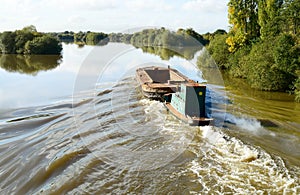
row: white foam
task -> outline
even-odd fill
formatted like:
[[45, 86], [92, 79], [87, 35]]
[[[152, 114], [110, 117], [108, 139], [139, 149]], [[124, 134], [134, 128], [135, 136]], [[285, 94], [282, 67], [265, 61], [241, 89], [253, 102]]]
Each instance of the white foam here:
[[261, 123], [257, 120], [253, 118], [236, 117], [236, 116], [230, 114], [226, 114], [226, 121], [232, 123], [236, 125], [242, 129], [255, 132], [263, 128], [261, 125]]
[[[267, 153], [260, 149], [249, 146], [234, 138], [228, 138], [228, 136], [209, 127], [202, 128], [204, 137], [206, 141], [205, 150], [200, 149], [202, 157], [194, 160], [190, 164], [189, 170], [196, 174], [198, 178], [199, 185], [203, 186], [203, 193], [209, 193], [222, 194], [226, 192], [241, 194], [262, 194], [265, 192], [272, 194], [296, 194], [299, 183], [291, 176], [282, 159], [278, 158], [273, 158]], [[204, 148], [200, 144], [198, 147]], [[214, 186], [210, 185], [215, 182]]]
[[213, 130], [215, 129], [211, 126], [203, 126], [199, 128], [202, 130], [202, 136], [207, 139], [207, 141], [211, 143], [212, 144], [216, 144], [216, 143], [225, 141], [222, 134], [220, 132]]

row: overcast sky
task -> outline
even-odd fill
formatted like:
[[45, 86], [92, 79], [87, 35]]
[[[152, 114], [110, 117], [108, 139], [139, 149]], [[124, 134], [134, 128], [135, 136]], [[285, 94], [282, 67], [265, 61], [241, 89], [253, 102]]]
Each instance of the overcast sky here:
[[29, 0], [1, 0], [0, 13], [0, 31], [13, 30], [20, 29], [31, 24], [36, 26], [38, 31], [49, 32], [58, 32], [68, 30], [76, 32], [81, 31], [100, 31], [108, 33], [111, 32], [123, 32], [129, 29], [141, 28], [149, 26], [156, 27], [164, 27], [176, 30], [179, 28], [192, 28], [200, 33], [212, 32], [218, 29], [223, 29], [228, 30], [227, 7], [228, 0], [122, 0]]

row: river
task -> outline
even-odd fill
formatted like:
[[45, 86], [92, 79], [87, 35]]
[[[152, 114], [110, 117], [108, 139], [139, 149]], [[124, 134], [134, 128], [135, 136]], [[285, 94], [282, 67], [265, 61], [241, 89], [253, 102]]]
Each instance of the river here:
[[[64, 44], [62, 57], [45, 56], [41, 57], [29, 57], [11, 55], [1, 56], [0, 83], [0, 194], [300, 194], [300, 104], [293, 103], [293, 96], [284, 93], [262, 92], [250, 89], [243, 81], [220, 74], [217, 70], [213, 70], [210, 78], [195, 66], [196, 61], [184, 59], [178, 56], [162, 57], [122, 43], [109, 43], [103, 46], [78, 46], [74, 44]], [[162, 103], [143, 98], [134, 76], [135, 69], [141, 66], [158, 65], [165, 66], [169, 64], [191, 78], [200, 82], [207, 80], [208, 94], [208, 114], [215, 119], [215, 125], [204, 127], [192, 127], [179, 121], [166, 111]]]

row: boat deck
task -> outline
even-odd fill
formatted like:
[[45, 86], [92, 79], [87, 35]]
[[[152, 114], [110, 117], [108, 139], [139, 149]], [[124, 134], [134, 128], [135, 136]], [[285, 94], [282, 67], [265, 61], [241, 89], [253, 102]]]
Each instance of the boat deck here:
[[160, 99], [161, 99], [164, 94], [169, 93], [173, 93], [179, 90], [180, 88], [180, 84], [183, 83], [188, 83], [192, 81], [189, 79], [176, 70], [171, 68], [157, 67], [153, 66], [151, 67], [141, 68], [137, 69], [136, 73], [136, 77], [140, 85], [145, 96], [149, 98]]
[[144, 84], [147, 83], [151, 83], [158, 84], [156, 83], [165, 84], [176, 84], [185, 82], [189, 82], [189, 79], [177, 71], [177, 70], [169, 68], [155, 67], [150, 67], [146, 68], [142, 68], [137, 70], [137, 77], [139, 78], [140, 82]]

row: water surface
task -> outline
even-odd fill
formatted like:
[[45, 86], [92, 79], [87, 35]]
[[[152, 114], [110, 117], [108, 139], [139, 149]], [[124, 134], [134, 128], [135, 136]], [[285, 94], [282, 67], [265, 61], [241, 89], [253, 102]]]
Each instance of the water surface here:
[[179, 121], [166, 111], [162, 103], [148, 100], [143, 98], [134, 77], [134, 71], [136, 67], [153, 64], [165, 66], [169, 64], [195, 80], [205, 81], [194, 62], [174, 56], [169, 59], [146, 53], [129, 45], [110, 43], [105, 46], [86, 46], [80, 49], [75, 45], [63, 45], [63, 55], [56, 66], [28, 74], [24, 71], [11, 71], [0, 69], [0, 90], [1, 94], [0, 109], [0, 188], [2, 194], [72, 194], [76, 193], [101, 194], [166, 194], [170, 193], [189, 194], [299, 194], [300, 158], [298, 149], [300, 145], [299, 125], [300, 111], [299, 105], [292, 101], [293, 97], [280, 93], [263, 93], [251, 90], [236, 80], [225, 78], [225, 87], [217, 76], [208, 80], [209, 96], [209, 111], [216, 120], [216, 125], [209, 127], [191, 127]]

